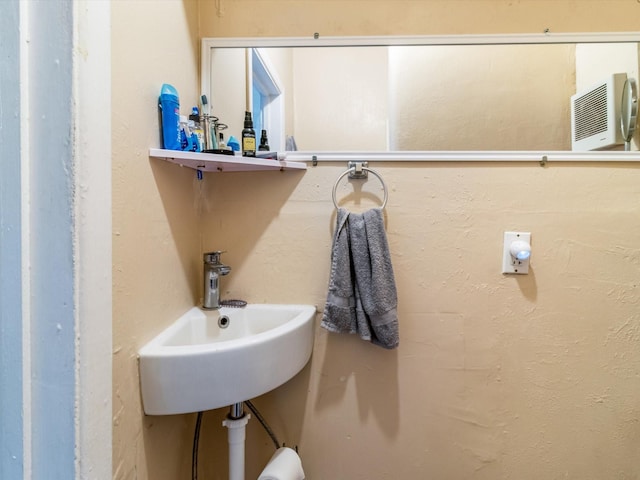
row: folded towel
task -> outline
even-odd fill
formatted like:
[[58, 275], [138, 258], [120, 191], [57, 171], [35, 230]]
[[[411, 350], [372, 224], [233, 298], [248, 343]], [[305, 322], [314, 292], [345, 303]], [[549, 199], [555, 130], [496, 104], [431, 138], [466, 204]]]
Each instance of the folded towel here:
[[333, 332], [342, 333], [356, 333], [363, 339], [388, 349], [397, 348], [399, 341], [397, 310], [397, 294], [389, 250], [384, 228], [382, 210], [378, 208], [359, 214], [350, 213], [345, 209], [339, 208], [337, 218], [337, 223], [333, 245], [329, 289], [321, 326]]

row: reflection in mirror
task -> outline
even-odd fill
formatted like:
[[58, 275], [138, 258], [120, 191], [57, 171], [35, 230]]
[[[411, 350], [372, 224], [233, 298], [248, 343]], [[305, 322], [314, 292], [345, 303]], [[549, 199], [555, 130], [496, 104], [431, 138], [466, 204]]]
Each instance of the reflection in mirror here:
[[[477, 150], [514, 151], [545, 150], [554, 151], [571, 150], [570, 96], [618, 71], [637, 79], [639, 56], [637, 43], [568, 44], [474, 45], [442, 45], [264, 48], [211, 48], [210, 93], [213, 113], [230, 126], [229, 132], [238, 138], [247, 105], [251, 105], [256, 51], [264, 67], [279, 88], [279, 93], [266, 102], [261, 112], [254, 112], [266, 130], [273, 150], [284, 150], [286, 137], [293, 137], [300, 151], [404, 151]], [[638, 133], [632, 139], [631, 150], [638, 150]]]
[[636, 128], [638, 109], [638, 98], [636, 82], [635, 78], [628, 78], [625, 83], [623, 89], [621, 107], [621, 123], [622, 135], [625, 142], [625, 150], [630, 151], [630, 143], [633, 137], [633, 134]]

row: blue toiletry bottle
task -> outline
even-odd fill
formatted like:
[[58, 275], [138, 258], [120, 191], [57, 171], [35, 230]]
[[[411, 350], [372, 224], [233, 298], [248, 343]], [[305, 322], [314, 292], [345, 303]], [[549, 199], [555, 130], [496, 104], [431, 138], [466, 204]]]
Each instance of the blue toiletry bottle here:
[[181, 150], [181, 135], [180, 126], [179, 103], [178, 91], [171, 84], [163, 84], [161, 90], [159, 101], [159, 107], [161, 111], [163, 145], [165, 149], [176, 150]]

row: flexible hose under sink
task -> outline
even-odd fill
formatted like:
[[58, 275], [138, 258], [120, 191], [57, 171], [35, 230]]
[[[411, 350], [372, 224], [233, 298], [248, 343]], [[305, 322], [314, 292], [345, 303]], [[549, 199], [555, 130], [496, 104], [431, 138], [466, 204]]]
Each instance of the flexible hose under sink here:
[[279, 442], [273, 431], [266, 422], [260, 413], [256, 408], [251, 401], [247, 400], [244, 402], [251, 411], [259, 421], [270, 437], [273, 442], [277, 451], [282, 445]]
[[192, 452], [192, 480], [197, 480], [198, 453], [199, 439], [202, 420], [203, 412], [198, 412], [197, 417], [194, 435], [193, 447]]

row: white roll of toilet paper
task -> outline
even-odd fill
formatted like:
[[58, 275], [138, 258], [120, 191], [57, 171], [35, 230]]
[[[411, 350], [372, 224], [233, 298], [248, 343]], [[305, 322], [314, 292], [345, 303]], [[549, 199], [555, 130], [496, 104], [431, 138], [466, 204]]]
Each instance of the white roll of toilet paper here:
[[258, 478], [258, 480], [305, 480], [305, 475], [302, 466], [301, 459], [293, 449], [286, 447], [280, 447], [274, 454]]

